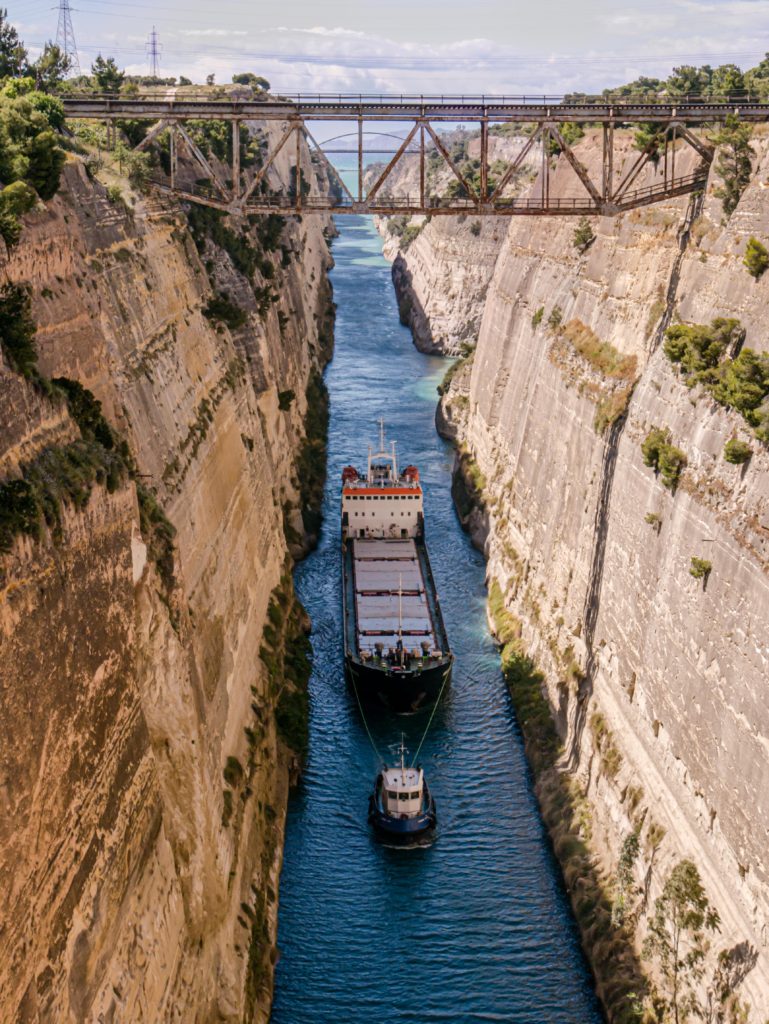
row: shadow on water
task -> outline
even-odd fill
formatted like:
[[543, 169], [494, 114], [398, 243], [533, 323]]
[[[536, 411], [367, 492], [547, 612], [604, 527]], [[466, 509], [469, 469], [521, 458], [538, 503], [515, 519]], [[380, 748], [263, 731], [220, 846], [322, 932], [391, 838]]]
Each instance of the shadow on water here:
[[[370, 220], [346, 217], [335, 245], [336, 351], [326, 376], [331, 398], [328, 484], [324, 501], [325, 524], [319, 546], [296, 570], [297, 589], [313, 620], [314, 669], [311, 684], [311, 751], [305, 779], [289, 805], [281, 897], [273, 1024], [425, 1024], [432, 1022], [508, 1021], [523, 1024], [597, 1024], [602, 1020], [565, 897], [537, 811], [521, 742], [485, 619], [484, 563], [459, 527], [450, 498], [451, 451], [433, 430], [436, 389], [446, 362], [419, 354], [399, 321], [388, 268]], [[456, 664], [452, 686], [434, 720], [420, 756], [437, 803], [439, 826], [432, 844], [412, 850], [391, 849], [373, 839], [366, 825], [367, 801], [378, 765], [354, 698], [343, 681], [338, 491], [342, 466], [363, 461], [381, 414], [403, 458], [418, 465], [425, 490], [427, 541]], [[368, 715], [374, 744], [387, 757], [404, 733], [412, 751], [417, 747], [428, 714], [397, 718], [383, 712]]]

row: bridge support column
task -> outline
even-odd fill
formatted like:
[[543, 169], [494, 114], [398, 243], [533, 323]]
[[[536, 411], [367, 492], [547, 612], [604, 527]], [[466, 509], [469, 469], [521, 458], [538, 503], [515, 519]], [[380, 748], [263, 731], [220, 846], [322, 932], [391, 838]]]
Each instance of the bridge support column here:
[[240, 129], [240, 120], [235, 120], [231, 122], [232, 132], [232, 196], [234, 203], [239, 200], [241, 189]]
[[612, 121], [603, 125], [603, 162], [602, 185], [602, 194], [604, 202], [609, 202], [612, 196], [613, 168], [614, 128], [614, 123]]
[[481, 202], [484, 203], [488, 201], [488, 131], [489, 127], [488, 122], [485, 118], [481, 123], [480, 130], [480, 192]]
[[295, 170], [296, 192], [296, 212], [301, 213], [302, 191], [301, 152], [301, 130], [298, 123], [295, 127], [296, 146], [295, 155]]
[[363, 203], [363, 164], [364, 160], [363, 145], [363, 118], [359, 115], [358, 120], [358, 202]]
[[172, 190], [176, 188], [177, 162], [176, 133], [176, 129], [175, 125], [171, 125], [169, 131], [169, 145], [170, 167], [170, 183]]
[[420, 127], [420, 204], [423, 209], [425, 206], [425, 134], [424, 123]]

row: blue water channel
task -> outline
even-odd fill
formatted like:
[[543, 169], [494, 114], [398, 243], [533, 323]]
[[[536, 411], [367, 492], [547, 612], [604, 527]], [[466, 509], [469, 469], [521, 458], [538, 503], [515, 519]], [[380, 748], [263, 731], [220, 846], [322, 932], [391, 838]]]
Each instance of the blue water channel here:
[[[434, 432], [435, 391], [448, 363], [419, 353], [399, 321], [387, 263], [381, 255], [381, 242], [369, 218], [340, 218], [333, 276], [337, 312], [335, 356], [325, 375], [330, 394], [329, 470], [324, 505], [325, 523], [319, 547], [296, 570], [296, 587], [313, 621], [314, 670], [311, 680], [310, 758], [304, 780], [289, 804], [282, 876], [273, 1024], [417, 1024], [486, 1021], [532, 1024], [597, 1024], [603, 1020], [556, 867], [537, 810], [518, 728], [485, 621], [484, 561], [460, 529], [450, 498], [451, 448]], [[367, 802], [378, 764], [354, 697], [344, 682], [341, 630], [339, 511], [341, 468], [348, 463], [365, 464], [368, 443], [376, 441], [379, 416], [397, 442], [402, 464], [416, 463], [425, 486], [427, 542], [456, 663], [452, 685], [436, 715], [420, 756], [437, 803], [439, 826], [432, 846], [410, 850], [389, 849], [373, 839], [366, 822]], [[428, 714], [400, 718], [383, 711], [368, 717], [375, 747], [392, 758], [403, 731], [412, 750], [416, 747]]]

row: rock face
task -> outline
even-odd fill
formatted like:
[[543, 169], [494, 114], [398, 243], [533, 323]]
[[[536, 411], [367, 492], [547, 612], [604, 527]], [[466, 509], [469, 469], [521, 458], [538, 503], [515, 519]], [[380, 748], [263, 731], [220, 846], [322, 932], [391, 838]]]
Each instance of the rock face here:
[[[474, 346], [478, 336], [487, 290], [508, 227], [504, 219], [459, 217], [412, 218], [412, 230], [419, 228], [417, 236], [405, 246], [403, 236], [393, 233], [392, 228], [398, 227], [398, 219], [380, 218], [378, 226], [385, 240], [384, 255], [393, 262], [392, 272], [402, 323], [411, 328], [416, 348], [428, 353], [458, 355], [465, 346]], [[395, 169], [388, 189], [396, 195], [419, 193], [419, 171], [417, 157], [404, 157]], [[490, 136], [489, 161], [513, 159], [525, 142], [519, 137]], [[535, 146], [518, 175], [504, 191], [505, 196], [516, 195], [530, 180], [541, 159], [541, 147]], [[454, 178], [447, 164], [434, 161], [432, 177], [427, 179], [432, 191], [442, 195]], [[479, 138], [469, 138], [464, 147], [469, 161], [479, 156]]]
[[[574, 772], [589, 803], [593, 846], [611, 880], [625, 836], [640, 828], [640, 855], [635, 867], [638, 946], [669, 869], [683, 857], [693, 859], [722, 922], [712, 953], [747, 943], [748, 974], [737, 991], [759, 1021], [769, 1015], [769, 871], [766, 838], [769, 827], [769, 713], [766, 700], [769, 639], [769, 455], [737, 412], [717, 404], [702, 387], [689, 388], [661, 349], [662, 331], [672, 318], [706, 324], [716, 317], [738, 317], [747, 330], [746, 346], [768, 352], [766, 321], [769, 275], [755, 282], [741, 263], [748, 236], [768, 239], [769, 213], [762, 192], [769, 165], [765, 142], [755, 141], [754, 178], [727, 224], [711, 183], [705, 198], [676, 200], [592, 224], [597, 238], [584, 254], [574, 248], [570, 220], [513, 221], [491, 278], [475, 357], [456, 373], [440, 410], [439, 427], [465, 447], [483, 482], [483, 525], [474, 524], [487, 553], [489, 577], [500, 582], [507, 607], [521, 620], [524, 644], [546, 674], [547, 694], [567, 751], [565, 769]], [[689, 461], [674, 492], [643, 462], [641, 444], [652, 427], [666, 428]], [[723, 459], [724, 444], [733, 436], [751, 443], [753, 458], [741, 467]], [[582, 160], [592, 168], [600, 163], [600, 149], [590, 136], [578, 145]], [[704, 581], [690, 574], [693, 556], [713, 565]], [[572, 194], [566, 168], [555, 174], [557, 194]], [[598, 354], [601, 341], [613, 346], [611, 373]], [[625, 381], [615, 364], [625, 361]], [[606, 762], [607, 736], [613, 763]]]
[[[86, 176], [81, 162], [69, 160], [59, 196], [27, 218], [19, 247], [0, 261], [3, 278], [31, 284], [41, 374], [78, 380], [101, 401], [107, 421], [128, 441], [141, 481], [176, 529], [171, 586], [142, 534], [136, 484], [126, 479], [112, 492], [97, 484], [81, 511], [65, 504], [59, 538], [46, 529], [39, 541], [21, 535], [0, 561], [0, 877], [0, 1019], [4, 1022], [129, 1022], [266, 1020], [269, 1008], [283, 815], [292, 755], [277, 733], [274, 710], [279, 695], [262, 659], [270, 594], [281, 593], [284, 613], [291, 601], [284, 522], [301, 524], [295, 462], [303, 438], [308, 384], [330, 355], [332, 312], [327, 276], [330, 260], [322, 223], [314, 218], [275, 226], [281, 245], [261, 244], [258, 225], [247, 234], [261, 261], [253, 285], [221, 240], [199, 231], [200, 256], [181, 210], [170, 201], [140, 197], [131, 211], [108, 201], [103, 187]], [[0, 479], [50, 445], [69, 442], [78, 433], [61, 402], [49, 400], [5, 366], [0, 371]], [[227, 292], [247, 317], [235, 330], [202, 314], [211, 292]]]

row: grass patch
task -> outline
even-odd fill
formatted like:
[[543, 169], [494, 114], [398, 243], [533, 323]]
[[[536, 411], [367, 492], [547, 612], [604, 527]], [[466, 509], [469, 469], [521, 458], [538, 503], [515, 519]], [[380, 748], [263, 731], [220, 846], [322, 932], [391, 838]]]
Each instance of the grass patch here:
[[326, 458], [329, 412], [328, 390], [319, 371], [314, 371], [309, 380], [306, 391], [307, 410], [304, 423], [305, 433], [297, 461], [302, 519], [305, 530], [312, 543], [316, 540], [320, 531], [322, 519], [321, 511], [326, 471]]
[[578, 319], [571, 319], [562, 329], [561, 333], [570, 343], [576, 352], [586, 360], [594, 370], [609, 378], [628, 381], [634, 380], [637, 372], [637, 360], [635, 356], [622, 354], [611, 344], [602, 340], [586, 325]]

